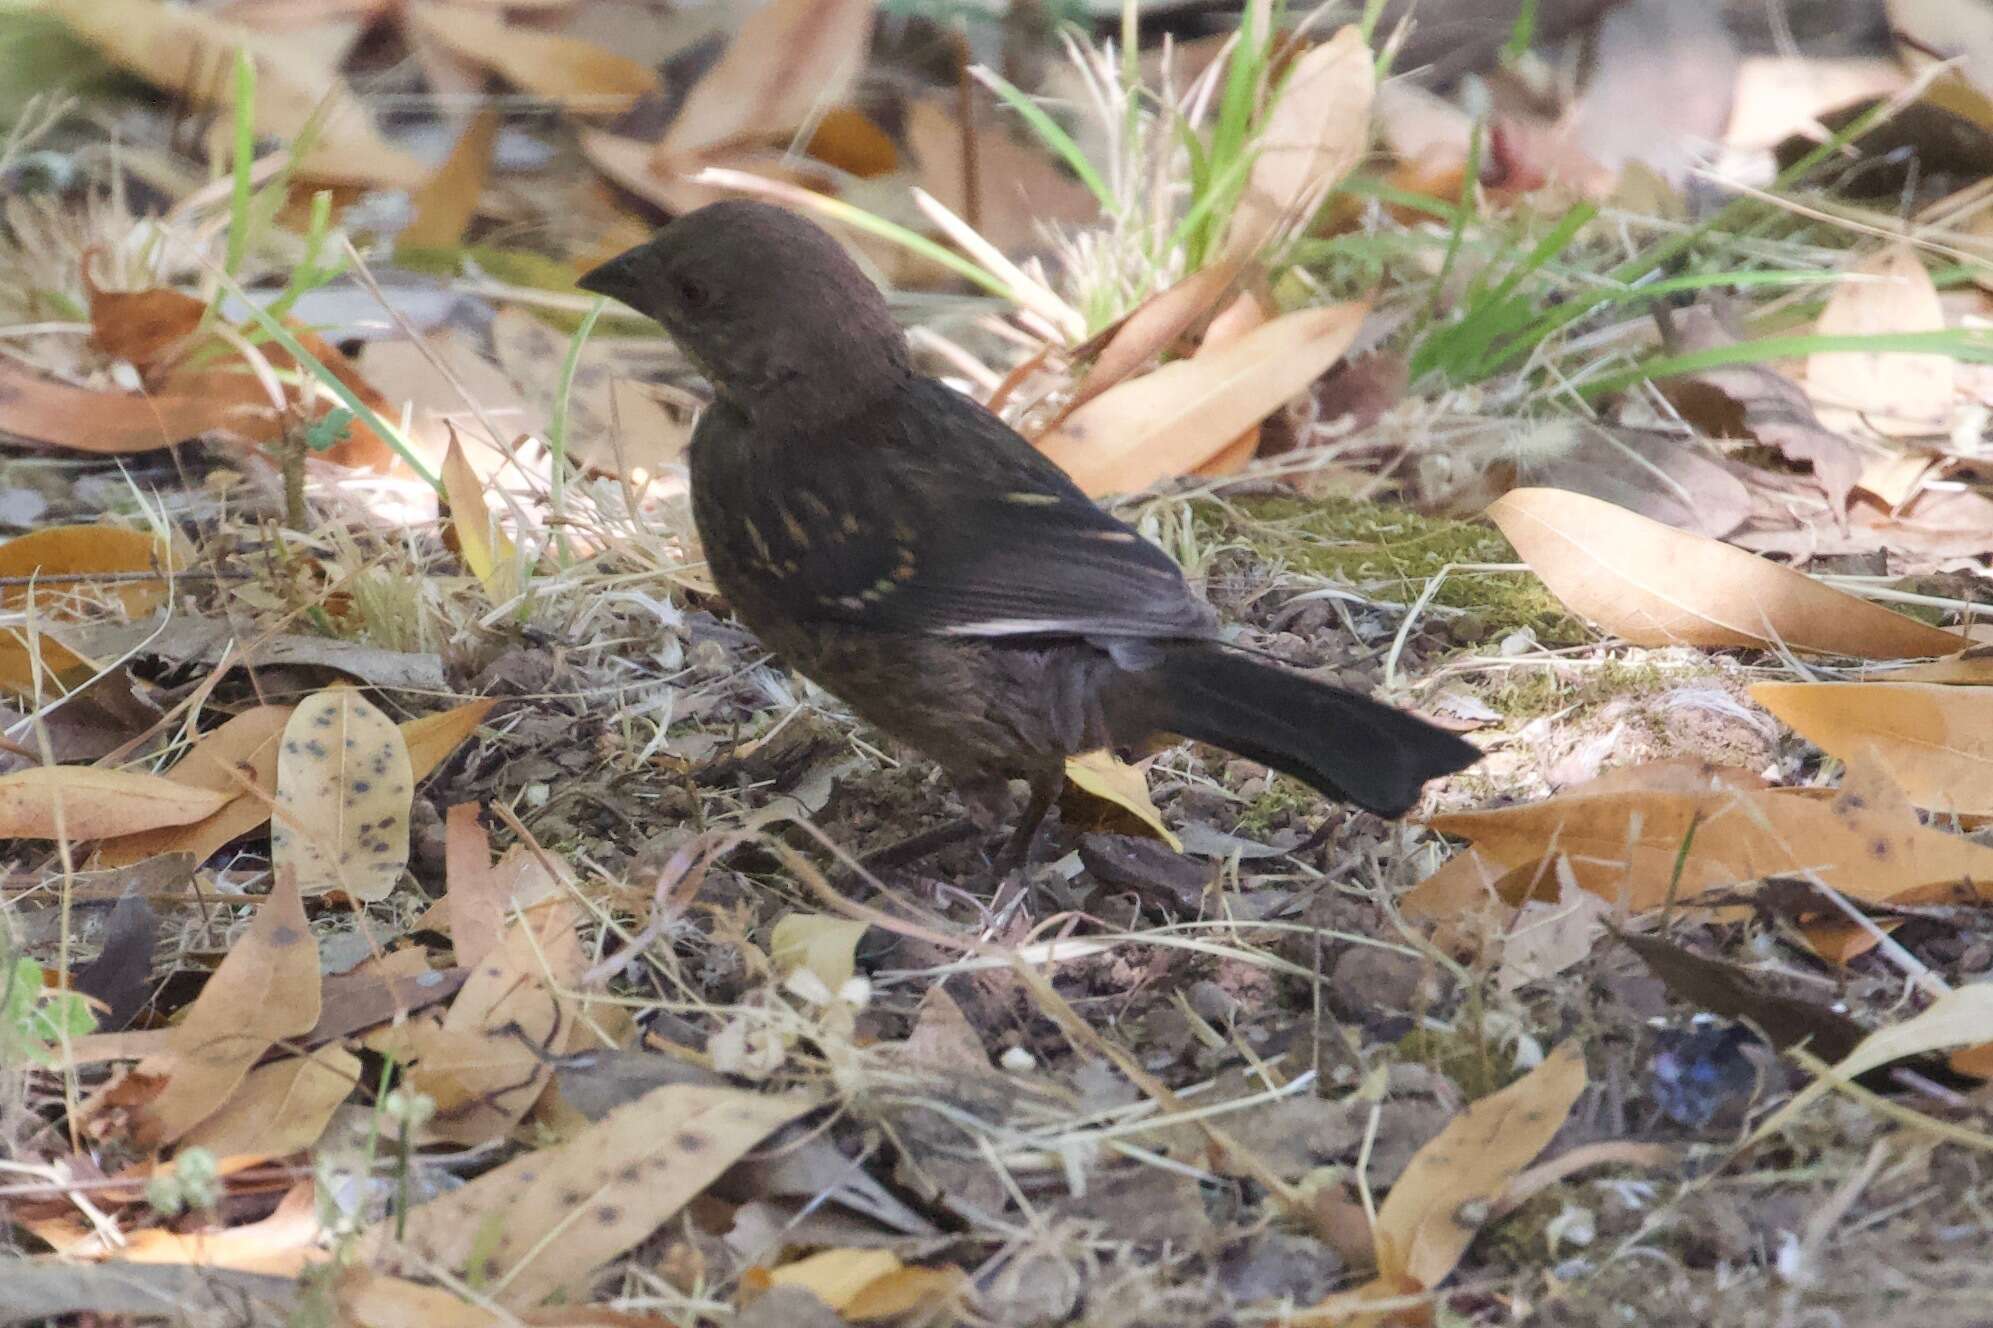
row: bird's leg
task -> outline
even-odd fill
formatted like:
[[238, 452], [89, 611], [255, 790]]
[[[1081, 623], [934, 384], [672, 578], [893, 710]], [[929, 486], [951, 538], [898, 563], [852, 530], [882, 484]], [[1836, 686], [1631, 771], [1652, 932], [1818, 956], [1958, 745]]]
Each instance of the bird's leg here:
[[1000, 882], [1019, 869], [1028, 866], [1030, 852], [1038, 831], [1064, 786], [1064, 769], [1061, 765], [1028, 776], [1030, 791], [1029, 800], [1012, 833], [998, 854], [993, 865], [993, 873]]

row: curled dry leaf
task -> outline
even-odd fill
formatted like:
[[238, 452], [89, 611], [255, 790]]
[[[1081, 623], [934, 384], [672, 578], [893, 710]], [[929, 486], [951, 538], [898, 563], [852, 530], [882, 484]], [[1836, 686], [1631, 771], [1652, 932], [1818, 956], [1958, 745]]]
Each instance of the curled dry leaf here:
[[225, 793], [188, 787], [156, 775], [78, 766], [57, 766], [26, 769], [0, 776], [0, 838], [91, 840], [135, 830], [190, 824], [212, 814], [230, 799]]
[[158, 288], [136, 291], [104, 291], [95, 284], [86, 258], [82, 271], [92, 326], [92, 345], [106, 354], [130, 362], [148, 381], [162, 364], [172, 358], [199, 327], [208, 305], [194, 296], [178, 290]]
[[1036, 441], [1089, 495], [1134, 491], [1197, 468], [1314, 382], [1350, 347], [1368, 311], [1367, 302], [1304, 309], [1278, 318], [1207, 355], [1170, 363], [1143, 377], [1125, 381], [1088, 402]]
[[1490, 506], [1487, 513], [1554, 595], [1574, 611], [1637, 645], [1765, 648], [1777, 644], [1800, 651], [1874, 659], [1951, 655], [1970, 643], [1958, 636], [1834, 589], [1803, 574], [1711, 539], [1680, 531], [1587, 496], [1554, 489], [1517, 489]]
[[[1088, 345], [1100, 345], [1087, 372], [1076, 387], [1064, 413], [1071, 412], [1127, 378], [1158, 355], [1175, 345], [1196, 323], [1211, 314], [1238, 283], [1244, 269], [1238, 261], [1218, 261], [1203, 268], [1153, 296], [1125, 316], [1117, 325], [1101, 333]], [[1074, 354], [1084, 357], [1089, 348], [1083, 345]]]
[[1149, 793], [1145, 768], [1122, 761], [1110, 751], [1098, 750], [1067, 758], [1065, 765], [1065, 776], [1070, 789], [1085, 798], [1098, 801], [1129, 815], [1146, 831], [1169, 845], [1172, 850], [1181, 851], [1181, 842], [1165, 824]]
[[909, 1266], [888, 1249], [834, 1248], [820, 1251], [772, 1270], [751, 1269], [744, 1279], [744, 1289], [759, 1292], [776, 1286], [806, 1289], [850, 1322], [864, 1323], [893, 1318], [936, 1305], [961, 1292], [966, 1278], [959, 1269]]
[[1915, 805], [1931, 811], [1961, 815], [1993, 815], [1993, 688], [1949, 686], [1936, 683], [1851, 682], [1847, 683], [1764, 683], [1751, 688], [1753, 699], [1825, 751], [1848, 762], [1868, 753], [1879, 762]]
[[479, 803], [458, 803], [448, 809], [445, 820], [446, 886], [442, 922], [451, 937], [456, 963], [472, 967], [499, 947], [505, 935], [508, 898], [492, 866], [489, 837], [478, 819]]
[[277, 815], [272, 834], [272, 865], [279, 874], [293, 873], [300, 888], [308, 893], [339, 889], [353, 899], [370, 902], [387, 897], [406, 867], [409, 853], [408, 826], [414, 783], [407, 742], [398, 728], [354, 689], [337, 687], [305, 699], [286, 722], [277, 764]]
[[[1952, 357], [1934, 353], [1836, 351], [1813, 353], [1807, 363], [1807, 388], [1823, 417], [1833, 424], [1859, 424], [1887, 436], [1912, 436], [1946, 432], [1953, 412], [1956, 367]], [[1859, 264], [1843, 277], [1823, 308], [1816, 329], [1820, 335], [1860, 336], [1943, 330], [1946, 321], [1936, 288], [1913, 247], [1898, 243]]]
[[1371, 104], [1375, 93], [1375, 60], [1358, 27], [1346, 25], [1327, 41], [1296, 59], [1256, 140], [1256, 153], [1245, 188], [1232, 217], [1223, 248], [1227, 255], [1249, 257], [1278, 235], [1282, 227], [1306, 219], [1331, 188], [1359, 162], [1369, 145]]
[[428, 173], [424, 165], [382, 139], [360, 102], [330, 65], [298, 43], [194, 9], [146, 0], [48, 0], [46, 7], [113, 62], [199, 107], [229, 108], [235, 83], [229, 73], [234, 51], [247, 50], [256, 67], [254, 114], [258, 131], [293, 139], [311, 131], [313, 144], [298, 168], [307, 178], [366, 186], [414, 188]]
[[661, 89], [657, 73], [642, 63], [574, 36], [512, 25], [499, 13], [423, 2], [412, 7], [409, 16], [416, 30], [469, 62], [487, 68], [523, 92], [562, 103], [579, 114], [616, 114], [641, 96]]
[[776, 922], [770, 940], [769, 957], [780, 975], [806, 968], [822, 982], [828, 992], [836, 994], [855, 974], [855, 950], [868, 925], [862, 921], [821, 913], [798, 911], [785, 914]]
[[817, 1104], [803, 1096], [765, 1096], [728, 1087], [670, 1083], [614, 1110], [587, 1130], [557, 1147], [527, 1153], [406, 1214], [404, 1238], [396, 1241], [397, 1219], [391, 1218], [361, 1234], [363, 1256], [475, 1275], [501, 1305], [517, 1309], [532, 1306], [642, 1240], [703, 1191], [729, 1166], [773, 1132]]

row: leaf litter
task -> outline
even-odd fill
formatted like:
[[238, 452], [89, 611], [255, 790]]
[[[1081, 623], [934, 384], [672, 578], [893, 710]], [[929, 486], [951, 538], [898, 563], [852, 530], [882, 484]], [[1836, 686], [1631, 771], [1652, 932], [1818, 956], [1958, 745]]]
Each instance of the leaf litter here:
[[[1131, 51], [1154, 85], [1137, 99], [1097, 44], [1052, 51], [1073, 151], [1030, 127], [1002, 88], [1054, 86], [975, 40], [920, 70], [870, 5], [763, 5], [699, 52], [675, 15], [620, 43], [600, 5], [240, 3], [223, 18], [123, 0], [124, 30], [58, 5], [70, 33], [216, 123], [171, 124], [86, 167], [94, 194], [8, 205], [0, 322], [21, 330], [0, 375], [0, 425], [61, 515], [4, 587], [6, 929], [24, 958], [5, 1008], [57, 1064], [0, 1102], [0, 1127], [30, 1168], [11, 1194], [19, 1240], [132, 1278], [45, 1288], [65, 1305], [116, 1313], [148, 1266], [310, 1274], [292, 1291], [357, 1323], [796, 1321], [815, 1308], [853, 1322], [1601, 1321], [1634, 1304], [1743, 1324], [1742, 1299], [1791, 1296], [1859, 1318], [1866, 1297], [1920, 1291], [1935, 1325], [1977, 1286], [1974, 1076], [1987, 1072], [1983, 685], [1987, 478], [1971, 304], [1914, 221], [1901, 240], [1819, 222], [1833, 195], [1758, 218], [1755, 257], [1706, 230], [1711, 261], [1600, 275], [1688, 224], [1660, 123], [1571, 136], [1503, 85], [1483, 134], [1445, 93], [1386, 82], [1355, 28], [1273, 36]], [[863, 258], [905, 291], [923, 355], [975, 385], [1184, 563], [1250, 647], [1470, 727], [1489, 755], [1399, 829], [1324, 808], [1254, 763], [1182, 746], [1085, 765], [1020, 907], [990, 912], [983, 844], [939, 788], [758, 652], [702, 583], [682, 486], [688, 379], [670, 348], [613, 314], [578, 348], [574, 273], [648, 230], [629, 196], [677, 210], [752, 171], [992, 264], [971, 295], [935, 257], [846, 224]], [[1622, 17], [1578, 115], [1672, 71], [1648, 11]], [[334, 282], [385, 306], [307, 335], [301, 309]], [[448, 310], [402, 308], [396, 255], [445, 274]], [[1755, 338], [1803, 331], [1885, 344], [1748, 353]], [[1614, 303], [1657, 275], [1685, 280], [1688, 309]], [[244, 94], [261, 142], [237, 172], [226, 121]], [[249, 289], [324, 377], [238, 302], [220, 320], [211, 299]], [[98, 1034], [55, 1018], [70, 990], [109, 1002]], [[381, 186], [417, 190], [412, 228], [372, 218]], [[134, 945], [121, 894], [145, 899], [163, 935]], [[1555, 239], [1576, 191], [1616, 209]], [[352, 90], [439, 93], [382, 116]], [[1654, 358], [1654, 390], [1591, 387]], [[539, 102], [477, 99], [484, 70]]]

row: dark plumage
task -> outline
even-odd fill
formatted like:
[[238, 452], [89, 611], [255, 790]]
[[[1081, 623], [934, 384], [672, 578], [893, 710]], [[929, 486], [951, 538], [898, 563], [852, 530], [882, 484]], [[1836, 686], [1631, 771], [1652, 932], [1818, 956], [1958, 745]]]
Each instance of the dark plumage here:
[[797, 215], [758, 202], [728, 201], [697, 209], [580, 281], [658, 320], [713, 384], [717, 400], [701, 417], [690, 448], [694, 514], [714, 579], [741, 619], [780, 657], [849, 703], [865, 719], [940, 763], [979, 812], [1001, 816], [1012, 777], [1029, 780], [1034, 796], [1010, 848], [1020, 853], [1059, 785], [1065, 756], [1103, 746], [1135, 746], [1160, 733], [1196, 738], [1263, 762], [1335, 797], [1390, 816], [1408, 809], [1427, 780], [1469, 766], [1480, 753], [1461, 739], [1390, 707], [1227, 650], [1216, 641], [1217, 619], [1166, 554], [1097, 506], [1058, 468], [988, 410], [915, 369], [883, 298], [827, 233]]

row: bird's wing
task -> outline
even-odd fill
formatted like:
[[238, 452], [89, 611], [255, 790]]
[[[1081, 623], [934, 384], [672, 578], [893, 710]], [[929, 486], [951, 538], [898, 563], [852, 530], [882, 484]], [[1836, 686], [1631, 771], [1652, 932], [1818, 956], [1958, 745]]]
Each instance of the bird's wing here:
[[793, 617], [887, 630], [970, 637], [1077, 636], [1097, 639], [1212, 636], [1216, 620], [1167, 554], [1094, 504], [1067, 476], [995, 416], [939, 382], [919, 379], [899, 398], [836, 425], [836, 439], [788, 440], [763, 461], [772, 474], [736, 476], [733, 501], [714, 505], [748, 513], [757, 560], [783, 573], [769, 585]]

